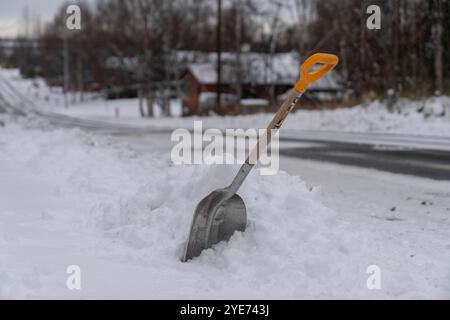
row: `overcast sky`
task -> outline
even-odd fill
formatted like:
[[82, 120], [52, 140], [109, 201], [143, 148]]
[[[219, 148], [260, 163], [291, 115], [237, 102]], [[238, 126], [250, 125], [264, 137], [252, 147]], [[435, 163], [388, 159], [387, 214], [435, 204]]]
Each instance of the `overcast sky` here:
[[[70, 3], [70, 1], [64, 0], [0, 0], [0, 37], [15, 37], [18, 33], [24, 30], [24, 14], [25, 8], [28, 8], [29, 16], [33, 21], [33, 17], [38, 17], [42, 23], [49, 21], [63, 4]], [[292, 4], [294, 0], [284, 0], [283, 3], [287, 6], [281, 11], [281, 16], [284, 20], [289, 21], [295, 19], [295, 15]], [[272, 9], [273, 1], [269, 0], [255, 0], [255, 3], [259, 3], [261, 7]], [[93, 3], [97, 0], [87, 0], [88, 3]]]
[[[67, 2], [66, 0], [0, 0], [0, 37], [12, 37], [16, 36], [18, 31], [23, 27], [23, 22], [24, 8], [28, 7], [28, 10], [31, 18], [34, 16], [39, 16], [42, 22], [49, 21], [57, 11], [61, 5]], [[90, 0], [92, 3], [94, 0]]]

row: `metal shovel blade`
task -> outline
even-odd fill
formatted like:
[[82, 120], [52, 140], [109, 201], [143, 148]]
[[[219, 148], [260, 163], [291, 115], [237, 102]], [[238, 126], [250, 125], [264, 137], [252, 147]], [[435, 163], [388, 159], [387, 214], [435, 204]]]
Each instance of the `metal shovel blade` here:
[[226, 188], [214, 191], [206, 197], [197, 205], [191, 227], [190, 234], [183, 259], [184, 262], [200, 255], [202, 251], [222, 241], [228, 241], [235, 231], [245, 231], [247, 222], [246, 208], [244, 202], [240, 196], [232, 193]]
[[[200, 255], [202, 251], [223, 240], [229, 240], [235, 231], [245, 231], [247, 218], [245, 205], [243, 201], [236, 193], [256, 163], [252, 160], [258, 160], [260, 152], [264, 151], [270, 142], [271, 132], [280, 128], [288, 115], [295, 107], [300, 98], [308, 86], [318, 80], [334, 68], [337, 64], [339, 59], [336, 55], [317, 53], [307, 59], [301, 67], [300, 78], [297, 82], [294, 89], [291, 90], [272, 120], [269, 124], [263, 139], [258, 138], [257, 142], [253, 149], [249, 154], [245, 162], [241, 167], [233, 181], [229, 187], [217, 190], [213, 192], [201, 201], [198, 205], [195, 212], [183, 260], [184, 262]], [[322, 65], [314, 70], [316, 64]]]

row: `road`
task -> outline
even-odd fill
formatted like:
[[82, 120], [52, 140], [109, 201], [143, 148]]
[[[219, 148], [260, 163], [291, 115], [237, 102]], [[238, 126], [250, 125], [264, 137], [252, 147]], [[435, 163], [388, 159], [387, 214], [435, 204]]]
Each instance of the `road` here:
[[[392, 135], [390, 140], [384, 142], [376, 136], [371, 141], [359, 139], [352, 141], [348, 141], [349, 133], [333, 133], [333, 140], [328, 140], [316, 132], [300, 131], [294, 132], [289, 130], [285, 135], [282, 130], [280, 141], [280, 155], [291, 158], [317, 161], [355, 167], [374, 169], [387, 172], [440, 180], [450, 180], [450, 141], [438, 141], [442, 150], [438, 150], [435, 146], [431, 148], [427, 141], [421, 142], [419, 138], [415, 139], [416, 147], [404, 140], [404, 136]], [[170, 131], [163, 130], [152, 132], [133, 132], [129, 130], [118, 130], [112, 132], [109, 128], [106, 132], [115, 136], [119, 139], [128, 142], [135, 148], [139, 150], [146, 150], [151, 146], [165, 152], [169, 152], [174, 143], [170, 141]]]
[[[438, 180], [450, 180], [450, 139], [440, 137], [412, 136], [393, 134], [359, 133], [315, 131], [302, 131], [282, 130], [280, 137], [280, 154], [287, 157], [317, 161], [364, 168], [376, 169], [382, 171]], [[22, 115], [26, 112], [42, 117], [59, 126], [71, 127], [76, 126], [118, 136], [124, 136], [128, 139], [145, 141], [150, 139], [153, 144], [157, 143], [156, 137], [162, 141], [162, 145], [169, 147], [174, 145], [170, 140], [171, 130], [158, 130], [142, 127], [138, 128], [122, 124], [77, 118], [47, 111], [42, 111], [35, 107], [33, 101], [19, 91], [5, 79], [0, 78], [0, 107], [10, 112]]]
[[[344, 165], [375, 169], [388, 172], [428, 178], [439, 180], [450, 180], [450, 151], [418, 149], [381, 145], [375, 145], [345, 142], [327, 141], [318, 142], [314, 140], [298, 138], [296, 139], [288, 138], [281, 141], [297, 142], [299, 147], [280, 148], [280, 154], [289, 157], [328, 162]], [[306, 143], [315, 143], [312, 146], [304, 145]]]

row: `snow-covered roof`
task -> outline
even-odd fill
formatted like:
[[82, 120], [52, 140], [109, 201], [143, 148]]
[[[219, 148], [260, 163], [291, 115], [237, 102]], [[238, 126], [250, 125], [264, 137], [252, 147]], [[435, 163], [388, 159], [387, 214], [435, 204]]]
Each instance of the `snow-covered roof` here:
[[[241, 74], [240, 79], [243, 84], [264, 85], [274, 84], [290, 86], [294, 84], [298, 78], [300, 65], [303, 60], [298, 53], [294, 52], [278, 53], [271, 55], [266, 53], [248, 52], [244, 52], [240, 54], [240, 58], [241, 72], [238, 73], [236, 52], [222, 52], [221, 56], [222, 64], [222, 82], [225, 84], [236, 84], [238, 81], [238, 75]], [[170, 53], [170, 60], [174, 62], [171, 66], [174, 77], [178, 78], [188, 69], [201, 84], [213, 84], [217, 83], [217, 54], [213, 52], [189, 51], [175, 50]], [[112, 56], [107, 58], [105, 64], [110, 68], [131, 71], [140, 70], [138, 57], [122, 57]], [[332, 72], [321, 79], [310, 87], [311, 89], [320, 90], [340, 89], [340, 78], [338, 72]]]
[[[221, 79], [223, 84], [236, 84], [238, 81], [238, 75], [241, 74], [241, 83], [245, 84], [262, 85], [268, 84], [285, 85], [293, 85], [298, 80], [300, 61], [298, 54], [293, 52], [287, 53], [279, 53], [272, 56], [268, 54], [248, 52], [250, 53], [242, 53], [240, 58], [242, 71], [238, 72], [236, 55], [233, 53], [224, 53], [222, 56], [222, 72]], [[206, 56], [194, 59], [201, 62], [188, 64], [188, 69], [198, 81], [203, 84], [213, 84], [217, 83], [217, 57], [213, 54], [204, 54]], [[313, 89], [339, 89], [339, 79], [338, 74], [334, 73], [326, 76], [310, 87]]]
[[111, 69], [119, 69], [128, 71], [132, 71], [137, 69], [139, 65], [139, 59], [136, 57], [127, 57], [109, 56], [105, 61], [105, 66]]
[[267, 106], [271, 103], [266, 99], [260, 99], [254, 98], [251, 98], [247, 99], [242, 99], [240, 100], [240, 104], [243, 106]]

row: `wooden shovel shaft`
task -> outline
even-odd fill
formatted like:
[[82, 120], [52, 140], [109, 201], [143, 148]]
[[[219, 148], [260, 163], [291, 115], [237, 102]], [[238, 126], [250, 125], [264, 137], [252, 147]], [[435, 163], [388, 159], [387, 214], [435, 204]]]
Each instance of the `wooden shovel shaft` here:
[[261, 153], [264, 152], [267, 147], [271, 142], [272, 132], [279, 129], [288, 115], [293, 109], [302, 95], [303, 94], [298, 92], [294, 89], [292, 89], [288, 96], [284, 101], [272, 120], [268, 126], [265, 134], [261, 140], [261, 136], [259, 137], [255, 146], [250, 153], [245, 162], [247, 164], [255, 165], [258, 160]]
[[259, 136], [255, 146], [249, 154], [245, 162], [240, 169], [232, 183], [228, 188], [232, 194], [236, 193], [249, 173], [253, 167], [257, 162], [261, 153], [264, 152], [270, 143], [273, 131], [271, 130], [278, 130], [282, 125], [284, 121], [288, 115], [294, 108], [302, 95], [302, 93], [297, 91], [296, 89], [292, 89], [288, 96], [284, 101], [267, 128], [264, 137]]

